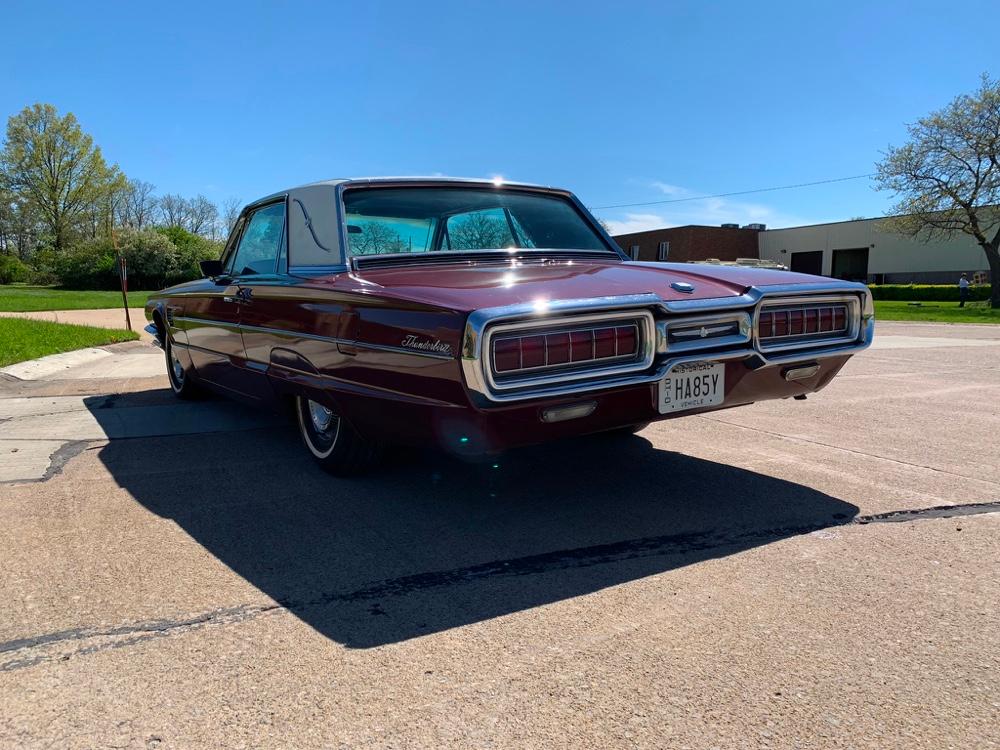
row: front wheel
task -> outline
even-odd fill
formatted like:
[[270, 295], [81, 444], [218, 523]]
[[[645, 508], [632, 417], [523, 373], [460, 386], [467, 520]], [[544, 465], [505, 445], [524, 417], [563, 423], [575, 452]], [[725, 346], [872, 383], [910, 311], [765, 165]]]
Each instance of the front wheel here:
[[300, 396], [296, 398], [295, 408], [299, 431], [305, 446], [323, 469], [336, 476], [347, 476], [363, 473], [373, 465], [377, 457], [377, 447], [356, 432], [351, 426], [334, 411], [326, 406], [310, 399]]
[[198, 387], [191, 379], [188, 372], [174, 350], [174, 346], [168, 333], [164, 338], [164, 350], [168, 377], [172, 390], [177, 397], [184, 399], [190, 399], [197, 398], [200, 394]]

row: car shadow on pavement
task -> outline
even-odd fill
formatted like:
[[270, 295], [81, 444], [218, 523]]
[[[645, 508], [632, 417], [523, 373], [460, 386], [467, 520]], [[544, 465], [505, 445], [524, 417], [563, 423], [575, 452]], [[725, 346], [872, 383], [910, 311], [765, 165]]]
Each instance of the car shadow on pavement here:
[[[858, 507], [796, 483], [655, 447], [642, 436], [597, 436], [513, 452], [494, 462], [470, 465], [434, 452], [398, 447], [374, 475], [348, 480], [328, 476], [312, 463], [291, 426], [242, 431], [112, 441], [100, 450], [100, 459], [117, 482], [150, 511], [175, 523], [224, 564], [321, 633], [349, 647], [367, 648], [480, 622], [846, 522], [858, 514]], [[683, 447], [683, 423], [652, 429], [667, 430], [666, 442]], [[107, 418], [102, 399], [93, 398], [96, 419]]]

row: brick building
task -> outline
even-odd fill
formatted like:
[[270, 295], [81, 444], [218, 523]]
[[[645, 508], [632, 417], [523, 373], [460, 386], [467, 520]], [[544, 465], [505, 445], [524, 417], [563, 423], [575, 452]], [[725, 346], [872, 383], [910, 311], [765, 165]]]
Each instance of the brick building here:
[[690, 262], [712, 258], [731, 262], [739, 258], [759, 258], [758, 234], [766, 228], [758, 223], [741, 228], [737, 225], [709, 226], [689, 225], [614, 236], [621, 248], [635, 260], [652, 261]]
[[894, 233], [892, 224], [880, 219], [863, 219], [769, 230], [762, 224], [709, 226], [691, 225], [614, 236], [622, 249], [634, 259], [644, 261], [696, 262], [711, 259], [734, 261], [740, 258], [755, 259], [801, 272], [872, 283], [956, 283], [961, 273], [988, 278], [988, 267], [984, 253], [972, 237], [957, 233], [951, 237], [936, 237], [929, 240]]

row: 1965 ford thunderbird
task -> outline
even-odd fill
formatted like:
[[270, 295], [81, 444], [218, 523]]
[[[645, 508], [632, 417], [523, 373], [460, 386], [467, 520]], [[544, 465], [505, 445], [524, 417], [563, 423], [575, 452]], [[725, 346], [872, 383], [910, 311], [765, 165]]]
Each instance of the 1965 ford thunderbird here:
[[384, 443], [436, 444], [460, 454], [481, 454], [585, 433], [634, 431], [652, 421], [744, 405], [761, 400], [802, 396], [825, 387], [851, 357], [873, 341], [874, 319], [870, 293], [864, 285], [774, 270], [685, 264], [631, 262], [575, 197], [563, 190], [488, 181], [384, 178], [327, 181], [283, 191], [249, 204], [238, 219], [220, 260], [202, 263], [205, 278], [152, 294], [146, 308], [151, 331], [164, 350], [171, 388], [182, 399], [206, 387], [253, 403], [292, 407], [305, 446], [324, 468], [336, 474], [355, 473], [369, 466]]

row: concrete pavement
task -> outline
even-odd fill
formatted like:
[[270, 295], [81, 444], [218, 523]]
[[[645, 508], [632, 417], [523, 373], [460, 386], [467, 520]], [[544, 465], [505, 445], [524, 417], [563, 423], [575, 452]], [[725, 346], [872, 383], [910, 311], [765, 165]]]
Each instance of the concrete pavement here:
[[[163, 375], [83, 377], [0, 378], [0, 426], [5, 472], [35, 472], [0, 488], [0, 746], [119, 747], [810, 747], [996, 748], [1000, 708], [1000, 512], [1000, 330], [986, 327], [881, 324], [875, 348], [853, 360], [830, 388], [804, 402], [781, 401], [654, 425], [633, 438], [583, 440], [516, 453], [492, 465], [464, 465], [431, 453], [399, 449], [375, 476], [343, 482], [314, 469], [289, 425], [220, 400], [173, 403]], [[35, 451], [23, 469], [7, 469], [17, 441]], [[140, 350], [131, 344], [112, 347], [118, 360]]]

